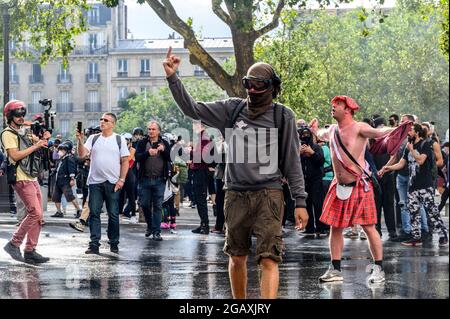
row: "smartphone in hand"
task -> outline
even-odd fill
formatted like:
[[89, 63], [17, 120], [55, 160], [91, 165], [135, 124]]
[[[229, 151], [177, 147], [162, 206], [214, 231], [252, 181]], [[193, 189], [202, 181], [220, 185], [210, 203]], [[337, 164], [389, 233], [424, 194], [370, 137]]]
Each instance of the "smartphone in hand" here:
[[77, 124], [77, 129], [79, 133], [82, 133], [82, 122], [78, 121]]

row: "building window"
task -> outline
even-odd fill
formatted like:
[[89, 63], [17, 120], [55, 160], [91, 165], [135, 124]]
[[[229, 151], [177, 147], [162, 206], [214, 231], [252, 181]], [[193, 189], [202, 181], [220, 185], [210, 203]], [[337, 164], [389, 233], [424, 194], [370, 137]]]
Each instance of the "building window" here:
[[60, 101], [57, 105], [57, 112], [68, 113], [73, 111], [72, 109], [72, 105], [70, 95], [70, 91], [61, 91], [60, 94]]
[[30, 78], [30, 83], [42, 83], [43, 81], [41, 68], [40, 64], [33, 64], [32, 67], [32, 74]]
[[34, 114], [38, 113], [42, 113], [42, 108], [40, 104], [39, 105], [39, 100], [41, 100], [41, 92], [39, 91], [32, 91], [31, 94], [31, 100], [32, 102], [29, 111], [29, 113], [34, 113]]
[[126, 77], [128, 72], [127, 61], [126, 59], [119, 59], [118, 62], [118, 77]]
[[11, 63], [10, 66], [10, 82], [12, 83], [16, 83], [20, 82], [18, 80], [17, 68], [17, 64], [15, 63]]
[[88, 90], [88, 102], [91, 103], [98, 103], [98, 91], [94, 90], [90, 90], [89, 92]]
[[99, 7], [97, 6], [93, 6], [88, 12], [88, 23], [91, 24], [98, 24], [100, 20], [99, 19]]
[[127, 98], [128, 94], [127, 87], [118, 87], [118, 97], [117, 101], [119, 101]]
[[70, 120], [65, 119], [61, 119], [60, 122], [60, 134], [64, 136], [68, 134], [70, 129]]
[[88, 40], [89, 42], [89, 48], [92, 50], [94, 50], [98, 48], [98, 37], [97, 33], [90, 33], [89, 36]]
[[146, 86], [140, 88], [140, 93], [143, 94], [145, 99], [147, 99], [147, 98], [150, 93], [150, 87]]
[[101, 112], [101, 104], [99, 100], [99, 95], [97, 90], [89, 90], [88, 93], [87, 98], [87, 102], [85, 106], [85, 111], [88, 112]]
[[148, 59], [142, 59], [141, 62], [141, 69], [140, 73], [141, 77], [146, 77], [150, 76], [150, 60]]
[[10, 94], [10, 100], [16, 100], [16, 96], [17, 96], [15, 91], [11, 91]]
[[93, 82], [98, 83], [100, 79], [100, 75], [98, 73], [98, 63], [96, 62], [89, 62], [88, 65], [88, 73], [86, 76], [86, 82]]
[[89, 74], [97, 74], [98, 72], [98, 63], [96, 62], [89, 62], [88, 66], [88, 70]]
[[69, 73], [69, 67], [64, 68], [64, 66], [61, 62], [60, 67], [60, 68], [58, 76], [58, 83], [64, 83], [71, 82], [71, 77]]

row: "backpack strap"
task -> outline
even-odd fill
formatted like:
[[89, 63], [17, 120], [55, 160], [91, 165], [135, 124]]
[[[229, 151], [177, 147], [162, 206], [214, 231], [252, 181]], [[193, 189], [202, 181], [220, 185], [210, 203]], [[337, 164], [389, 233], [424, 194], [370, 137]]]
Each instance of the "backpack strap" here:
[[278, 105], [278, 103], [274, 103], [273, 119], [275, 127], [276, 128], [278, 129], [278, 157], [279, 167], [284, 177], [284, 169], [282, 159], [282, 145], [284, 129], [285, 117], [285, 108], [282, 104]]
[[116, 135], [116, 141], [119, 148], [119, 151], [121, 151], [122, 143], [121, 137], [120, 135]]
[[[116, 141], [119, 148], [119, 151], [121, 151], [122, 143], [121, 137], [120, 135], [116, 135]], [[91, 148], [92, 149], [94, 145], [101, 135], [101, 133], [94, 135], [92, 143]]]
[[92, 142], [91, 149], [95, 146], [94, 145], [99, 138], [101, 134], [102, 133], [97, 133], [99, 134], [94, 135]]
[[[4, 148], [3, 142], [2, 137], [3, 139], [3, 134], [7, 131], [17, 136], [18, 142], [18, 146], [20, 149], [20, 138], [19, 134], [15, 131], [7, 127], [0, 133], [0, 138], [1, 150], [2, 148], [4, 155], [5, 153], [5, 162], [6, 160], [9, 165], [10, 163], [10, 162], [8, 154]], [[20, 160], [15, 163], [15, 167], [17, 168], [19, 166], [20, 162]]]
[[228, 124], [228, 128], [233, 128], [239, 115], [247, 104], [247, 100], [246, 99], [242, 99], [239, 103], [234, 109], [232, 115]]

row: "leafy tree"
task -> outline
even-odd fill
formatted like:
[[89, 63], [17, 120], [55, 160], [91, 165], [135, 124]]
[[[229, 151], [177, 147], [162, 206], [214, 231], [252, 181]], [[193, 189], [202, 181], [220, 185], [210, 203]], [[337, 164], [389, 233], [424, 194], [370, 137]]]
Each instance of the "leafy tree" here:
[[[63, 57], [63, 63], [67, 64], [67, 57], [73, 49], [74, 44], [72, 40], [74, 36], [86, 31], [86, 23], [82, 13], [89, 8], [85, 0], [49, 0], [45, 1], [39, 0], [7, 0], [1, 2], [0, 7], [8, 6], [10, 15], [10, 40], [14, 42], [15, 46], [13, 53], [16, 57], [23, 58], [39, 58], [40, 64], [46, 64], [50, 59]], [[0, 48], [3, 52], [3, 22], [0, 26]]]
[[[319, 13], [312, 18], [297, 22], [293, 30], [289, 24], [280, 34], [278, 38], [268, 40], [256, 48], [257, 58], [271, 63], [279, 70], [284, 81], [284, 88], [281, 100], [295, 110], [298, 116], [307, 118], [318, 117], [323, 124], [331, 121], [329, 102], [333, 96], [345, 94], [354, 97], [362, 107], [359, 117], [376, 113], [388, 116], [392, 113], [414, 113], [424, 120], [435, 120], [442, 127], [448, 127], [448, 99], [449, 77], [448, 62], [439, 51], [439, 37], [440, 33], [439, 14], [435, 10], [426, 18], [419, 12], [411, 8], [399, 8], [389, 12], [389, 18], [380, 24], [377, 16], [370, 16], [362, 22], [358, 17], [362, 12], [357, 10], [342, 16], [331, 16], [325, 13]], [[369, 25], [369, 33], [364, 37], [362, 31]]]
[[[226, 91], [229, 96], [238, 96], [245, 97], [246, 93], [241, 84], [241, 80], [251, 65], [255, 62], [254, 49], [255, 44], [262, 37], [277, 28], [284, 10], [295, 8], [305, 8], [309, 1], [305, 0], [211, 0], [212, 10], [231, 30], [235, 54], [236, 67], [233, 73], [227, 72], [202, 46], [193, 28], [193, 21], [190, 17], [186, 22], [179, 17], [174, 6], [170, 0], [137, 0], [138, 3], [147, 3], [161, 19], [165, 23], [183, 37], [185, 47], [190, 53], [190, 62], [201, 67], [217, 85]], [[323, 6], [327, 5], [352, 2], [352, 0], [316, 0], [315, 2]], [[107, 6], [118, 6], [118, 0], [102, 0]], [[380, 4], [385, 0], [378, 0]]]
[[[129, 106], [128, 110], [121, 112], [118, 119], [117, 132], [131, 132], [134, 127], [146, 127], [148, 120], [157, 120], [161, 125], [163, 131], [170, 132], [176, 128], [184, 128], [190, 130], [192, 129], [192, 121], [184, 116], [179, 109], [167, 87], [163, 87], [154, 93], [143, 93], [133, 98], [127, 100]], [[226, 93], [222, 90], [210, 80], [188, 79], [183, 82], [190, 93], [196, 100], [203, 101], [211, 101], [226, 98]]]

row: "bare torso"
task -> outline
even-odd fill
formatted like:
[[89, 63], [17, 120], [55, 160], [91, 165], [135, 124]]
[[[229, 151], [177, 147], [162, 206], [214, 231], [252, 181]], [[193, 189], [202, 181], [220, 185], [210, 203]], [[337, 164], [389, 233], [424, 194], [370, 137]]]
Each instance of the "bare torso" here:
[[[342, 142], [350, 153], [358, 162], [361, 167], [365, 168], [365, 151], [368, 139], [360, 134], [360, 123], [355, 121], [344, 127], [339, 127], [339, 132]], [[331, 147], [331, 157], [335, 176], [338, 182], [346, 184], [356, 181], [357, 178], [343, 167], [334, 150], [334, 147]], [[331, 126], [330, 137], [331, 146], [335, 142], [346, 165], [349, 168], [359, 175], [361, 175], [361, 169], [348, 158], [339, 146], [339, 142], [334, 138], [334, 126]]]

